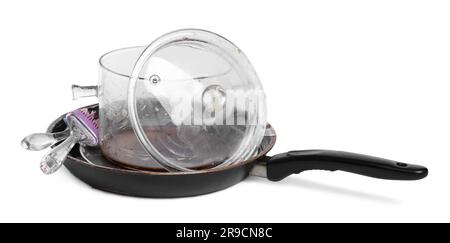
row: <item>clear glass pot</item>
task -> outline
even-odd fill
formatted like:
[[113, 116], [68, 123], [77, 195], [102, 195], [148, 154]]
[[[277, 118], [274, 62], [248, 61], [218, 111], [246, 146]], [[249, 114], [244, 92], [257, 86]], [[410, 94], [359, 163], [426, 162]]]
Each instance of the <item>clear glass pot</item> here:
[[240, 49], [224, 38], [211, 32], [200, 30], [179, 30], [162, 36], [146, 47], [133, 47], [120, 49], [107, 53], [100, 58], [100, 77], [98, 86], [73, 86], [74, 98], [97, 95], [99, 99], [100, 111], [100, 147], [106, 157], [125, 166], [150, 170], [189, 171], [232, 164], [251, 158], [263, 137], [266, 124], [266, 110], [264, 93], [260, 82], [250, 63]]

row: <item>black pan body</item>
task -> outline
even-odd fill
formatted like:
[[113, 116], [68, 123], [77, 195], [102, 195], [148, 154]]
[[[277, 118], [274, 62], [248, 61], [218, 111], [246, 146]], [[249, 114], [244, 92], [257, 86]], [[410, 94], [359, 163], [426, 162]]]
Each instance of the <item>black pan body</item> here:
[[[90, 164], [84, 161], [80, 154], [78, 145], [74, 147], [64, 163], [65, 167], [75, 176], [81, 180], [94, 188], [114, 193], [139, 197], [166, 198], [194, 196], [218, 191], [229, 187], [245, 179], [254, 165], [273, 147], [276, 139], [275, 134], [269, 138], [265, 138], [264, 145], [257, 156], [248, 161], [246, 161], [233, 165], [220, 168], [210, 169], [194, 172], [176, 172], [176, 173], [144, 171], [137, 171], [119, 167], [112, 164], [109, 166]], [[54, 132], [64, 130], [66, 126], [61, 116], [49, 126], [48, 131]]]

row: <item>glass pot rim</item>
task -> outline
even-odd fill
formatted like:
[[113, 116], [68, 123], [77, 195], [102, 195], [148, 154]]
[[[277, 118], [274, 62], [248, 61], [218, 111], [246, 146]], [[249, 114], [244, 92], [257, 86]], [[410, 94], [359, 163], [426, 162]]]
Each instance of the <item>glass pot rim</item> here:
[[[148, 46], [129, 46], [131, 47], [126, 47], [115, 49], [104, 54], [100, 57], [98, 61], [100, 68], [110, 73], [121, 77], [124, 78], [130, 79], [132, 75], [131, 74], [133, 68], [140, 55], [144, 52], [147, 47]], [[131, 60], [128, 60], [131, 68], [129, 72], [127, 72], [119, 71], [107, 64], [106, 61], [111, 55], [116, 54], [120, 52], [129, 51], [133, 49], [137, 52], [139, 52], [135, 59]], [[201, 78], [204, 78], [219, 77], [227, 74], [230, 70], [225, 71], [218, 74], [206, 76], [201, 76]], [[139, 79], [145, 79], [140, 77], [139, 77]]]
[[[139, 50], [137, 49], [142, 49], [141, 53], [145, 50], [146, 46], [131, 46], [129, 47], [125, 47], [112, 50], [104, 54], [100, 57], [98, 61], [100, 68], [101, 68], [113, 74], [129, 79], [131, 76], [131, 69], [129, 74], [116, 70], [114, 69], [116, 68], [110, 67], [107, 63], [106, 65], [106, 61], [112, 54], [116, 54], [119, 52], [125, 51], [133, 49]], [[136, 57], [136, 60], [132, 60], [130, 63], [131, 66], [135, 66], [134, 65], [137, 59]], [[136, 56], [139, 57], [139, 56], [140, 55]]]

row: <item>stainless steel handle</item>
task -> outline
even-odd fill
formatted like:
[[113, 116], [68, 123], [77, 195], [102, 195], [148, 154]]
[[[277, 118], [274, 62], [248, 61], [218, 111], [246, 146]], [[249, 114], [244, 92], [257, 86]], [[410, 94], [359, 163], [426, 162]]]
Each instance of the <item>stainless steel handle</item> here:
[[77, 142], [81, 140], [81, 134], [76, 132], [72, 131], [71, 135], [63, 142], [47, 153], [42, 160], [40, 167], [42, 171], [46, 174], [51, 174], [58, 170], [63, 164], [68, 154], [73, 147]]
[[37, 133], [31, 134], [25, 137], [21, 142], [22, 147], [28, 150], [35, 151], [39, 151], [51, 146], [62, 140], [66, 139], [70, 134], [70, 131], [67, 127], [67, 129], [61, 132], [51, 133]]

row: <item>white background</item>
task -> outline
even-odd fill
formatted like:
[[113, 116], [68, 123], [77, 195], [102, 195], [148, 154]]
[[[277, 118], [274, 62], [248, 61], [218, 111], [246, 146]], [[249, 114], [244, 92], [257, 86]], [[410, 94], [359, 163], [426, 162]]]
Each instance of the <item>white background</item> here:
[[[92, 222], [131, 221], [188, 222], [192, 221], [225, 222], [380, 222], [450, 221], [450, 95], [450, 6], [448, 1], [271, 1], [117, 1], [17, 1], [0, 2], [0, 63], [2, 118], [0, 188], [0, 221], [85, 221]], [[72, 101], [69, 87], [73, 83], [85, 85], [97, 83], [97, 61], [100, 55], [116, 48], [147, 44], [162, 34], [179, 28], [202, 28], [216, 32], [232, 40], [247, 54], [263, 82], [268, 98], [269, 119], [277, 131], [278, 141], [271, 154], [297, 149], [323, 148], [358, 152], [407, 162], [425, 164], [430, 170], [429, 178], [414, 182], [385, 181], [339, 172], [314, 171], [292, 176], [280, 182], [272, 182], [259, 178], [251, 178], [226, 190], [203, 196], [180, 199], [140, 199], [116, 195], [95, 190], [76, 179], [65, 168], [51, 176], [44, 176], [37, 165], [45, 152], [27, 152], [19, 144], [23, 136], [33, 132], [42, 132], [53, 119], [63, 113], [84, 105], [96, 102], [94, 98]]]

